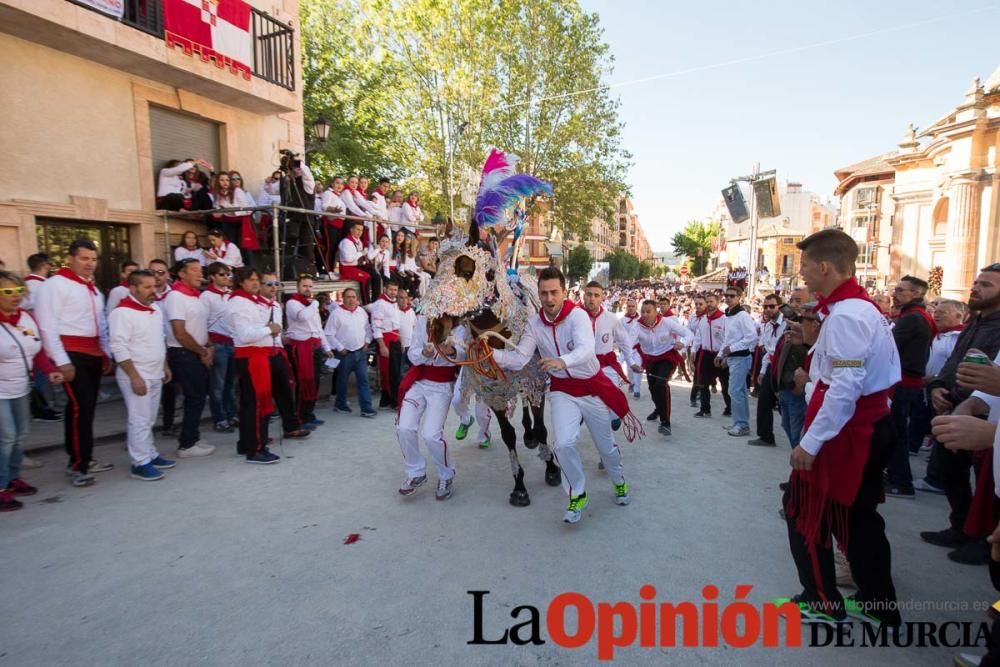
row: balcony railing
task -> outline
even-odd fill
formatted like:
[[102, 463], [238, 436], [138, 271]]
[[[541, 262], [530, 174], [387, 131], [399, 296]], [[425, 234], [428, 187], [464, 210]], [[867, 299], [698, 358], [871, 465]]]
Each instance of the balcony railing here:
[[[289, 25], [281, 22], [266, 13], [251, 7], [251, 37], [253, 41], [253, 63], [248, 63], [251, 67], [254, 75], [271, 83], [291, 90], [295, 90], [295, 72], [294, 29]], [[162, 0], [124, 0], [123, 23], [159, 38], [164, 38], [163, 4]], [[93, 6], [81, 3], [76, 0], [68, 0], [73, 3], [94, 10]]]

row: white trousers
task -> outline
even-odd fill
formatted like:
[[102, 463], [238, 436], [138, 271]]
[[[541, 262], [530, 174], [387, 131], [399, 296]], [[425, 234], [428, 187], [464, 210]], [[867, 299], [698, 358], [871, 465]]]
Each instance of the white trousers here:
[[640, 391], [643, 375], [642, 371], [637, 372], [629, 368], [627, 371], [630, 378], [630, 389], [634, 394], [638, 394]]
[[[403, 457], [406, 474], [410, 478], [420, 477], [426, 474], [426, 461], [419, 451], [418, 428], [423, 437], [425, 445], [437, 469], [439, 480], [450, 480], [455, 474], [455, 469], [449, 457], [448, 446], [443, 434], [444, 425], [452, 399], [453, 383], [446, 383], [420, 380], [408, 391], [400, 411], [396, 432]], [[421, 417], [423, 422], [421, 429]]]
[[612, 413], [600, 399], [593, 396], [573, 397], [563, 392], [556, 391], [549, 394], [551, 416], [555, 442], [553, 453], [562, 472], [563, 488], [571, 497], [581, 495], [586, 489], [586, 480], [581, 458], [576, 447], [581, 425], [581, 418], [586, 425], [613, 483], [622, 483], [624, 479], [621, 451], [615, 443], [611, 426]]
[[153, 430], [159, 409], [162, 386], [162, 380], [146, 380], [146, 394], [140, 397], [134, 393], [128, 376], [119, 368], [116, 372], [116, 379], [124, 400], [127, 412], [127, 445], [132, 464], [136, 466], [143, 466], [159, 456], [154, 444]]
[[[467, 371], [463, 369], [458, 380], [455, 384], [451, 406], [459, 417], [463, 424], [469, 424], [473, 416], [468, 404], [468, 399], [463, 400], [462, 391], [462, 384], [465, 380]], [[477, 441], [481, 442], [490, 437], [489, 429], [493, 415], [492, 410], [481, 400], [477, 399], [475, 403], [475, 417], [478, 427]]]

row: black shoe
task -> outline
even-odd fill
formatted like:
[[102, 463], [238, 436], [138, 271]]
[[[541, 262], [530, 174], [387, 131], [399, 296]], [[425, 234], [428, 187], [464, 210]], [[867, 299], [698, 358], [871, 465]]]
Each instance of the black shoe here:
[[779, 490], [784, 491], [788, 490], [789, 486], [789, 482], [781, 482], [783, 483], [779, 483]]
[[711, 416], [711, 412], [707, 411], [699, 410], [700, 411], [696, 412], [693, 416], [697, 418], [710, 418]]
[[925, 531], [920, 533], [920, 537], [925, 541], [931, 544], [952, 549], [959, 549], [971, 539], [960, 530], [952, 527], [940, 531]]
[[281, 458], [268, 452], [262, 452], [253, 456], [249, 456], [245, 459], [247, 463], [258, 464], [272, 464], [277, 462]]
[[693, 408], [697, 408], [699, 407], [698, 402], [697, 400], [691, 400], [690, 403], [690, 407]]
[[723, 411], [722, 415], [723, 417], [727, 417], [731, 416], [731, 408], [727, 408]]
[[891, 496], [908, 499], [912, 499], [915, 498], [915, 492], [912, 486], [910, 487], [906, 487], [899, 485], [888, 485], [885, 489], [886, 495]]
[[646, 421], [654, 421], [659, 419], [659, 417], [658, 412], [655, 410], [647, 416]]
[[751, 446], [768, 447], [775, 447], [776, 443], [772, 441], [768, 441], [761, 438], [757, 438], [748, 441], [747, 444]]
[[968, 542], [961, 547], [947, 554], [948, 558], [954, 562], [969, 565], [985, 565], [989, 563], [990, 559], [990, 546], [983, 540], [973, 540]]
[[61, 422], [63, 418], [62, 414], [50, 409], [48, 409], [39, 414], [33, 416], [33, 421], [47, 423], [52, 423]]
[[672, 434], [671, 428], [669, 424], [661, 423], [657, 431], [662, 435], [667, 436], [671, 436]]

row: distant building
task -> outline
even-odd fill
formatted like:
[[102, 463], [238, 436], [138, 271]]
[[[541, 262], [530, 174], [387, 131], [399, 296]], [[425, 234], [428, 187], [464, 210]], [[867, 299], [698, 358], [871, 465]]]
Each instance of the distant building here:
[[853, 237], [859, 247], [857, 270], [860, 281], [872, 289], [885, 287], [889, 279], [888, 274], [893, 215], [895, 204], [892, 197], [895, 173], [888, 161], [894, 154], [890, 153], [873, 157], [853, 165], [836, 170], [835, 175], [839, 182], [834, 192], [841, 204], [837, 225]]

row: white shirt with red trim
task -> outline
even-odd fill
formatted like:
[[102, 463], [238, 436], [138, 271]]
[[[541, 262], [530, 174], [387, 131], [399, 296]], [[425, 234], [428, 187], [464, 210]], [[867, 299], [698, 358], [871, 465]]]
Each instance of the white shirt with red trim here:
[[[142, 311], [124, 307], [116, 307], [108, 316], [110, 343], [111, 352], [116, 363], [131, 360], [140, 376], [146, 380], [158, 380], [164, 378], [164, 362], [166, 355], [163, 321], [161, 310], [154, 308], [150, 311]], [[128, 298], [134, 300], [130, 294]]]
[[37, 303], [37, 293], [42, 289], [47, 279], [45, 277], [35, 274], [30, 274], [24, 278], [27, 289], [27, 294], [22, 299], [20, 307], [25, 310], [32, 311]]
[[[273, 320], [272, 307], [257, 299], [252, 300], [242, 297], [231, 297], [226, 301], [225, 321], [233, 333], [234, 345], [238, 347], [275, 347], [275, 341], [267, 324]], [[280, 312], [277, 321], [280, 325]]]
[[167, 347], [178, 348], [183, 347], [174, 334], [173, 322], [181, 321], [185, 330], [199, 345], [206, 345], [209, 339], [208, 334], [208, 321], [209, 311], [207, 305], [197, 296], [185, 294], [173, 288], [161, 302], [165, 319], [167, 323], [166, 330]]
[[207, 323], [209, 333], [215, 334], [232, 338], [232, 332], [225, 318], [226, 306], [230, 296], [229, 292], [222, 294], [206, 289], [201, 294], [199, 298], [208, 310]]
[[27, 395], [31, 388], [29, 377], [35, 356], [39, 353], [43, 345], [38, 325], [29, 312], [22, 310], [15, 327], [5, 323], [0, 324], [0, 359], [0, 400], [19, 398]]
[[399, 331], [401, 323], [401, 312], [396, 301], [389, 301], [383, 296], [369, 305], [369, 313], [371, 317], [371, 323], [373, 336], [376, 340], [382, 339], [385, 332]]
[[401, 346], [404, 350], [411, 346], [414, 328], [417, 316], [413, 308], [409, 307], [406, 312], [400, 311], [400, 340]]
[[320, 339], [323, 351], [329, 351], [330, 347], [324, 334], [319, 309], [319, 303], [314, 298], [307, 306], [294, 299], [289, 299], [285, 305], [285, 314], [287, 321], [286, 335], [288, 339], [296, 341], [303, 341], [315, 338]]
[[129, 296], [130, 292], [128, 287], [124, 285], [117, 285], [109, 291], [106, 301], [105, 311], [108, 316], [115, 309], [122, 300]]
[[353, 311], [342, 307], [331, 312], [324, 330], [326, 340], [329, 346], [339, 352], [359, 350], [371, 342], [372, 338], [368, 314], [362, 307], [356, 307]]
[[528, 319], [528, 325], [517, 346], [511, 350], [496, 350], [493, 355], [497, 363], [503, 368], [518, 370], [528, 363], [537, 349], [542, 358], [559, 358], [566, 363], [567, 369], [549, 372], [554, 377], [566, 378], [588, 379], [600, 372], [600, 366], [596, 357], [594, 335], [589, 316], [582, 308], [574, 308], [566, 318], [553, 327], [543, 322], [544, 314], [537, 314]]
[[[653, 327], [648, 327], [640, 322], [637, 327], [637, 341], [642, 352], [649, 356], [660, 356], [674, 349], [677, 342], [687, 345], [693, 336], [689, 330], [678, 322], [674, 317], [661, 318]], [[636, 364], [641, 364], [641, 357], [637, 356]]]
[[356, 266], [361, 258], [366, 256], [361, 240], [349, 236], [341, 240], [338, 246], [338, 255], [341, 266]]
[[692, 346], [692, 352], [696, 353], [702, 349], [713, 352], [718, 352], [723, 348], [725, 335], [726, 318], [723, 312], [722, 315], [711, 321], [707, 315], [702, 316], [698, 322]]
[[600, 355], [613, 352], [616, 346], [625, 359], [627, 365], [640, 364], [640, 359], [634, 350], [635, 338], [630, 333], [624, 321], [602, 307], [597, 317], [591, 317], [589, 312], [587, 313], [590, 318], [595, 339], [595, 354]]
[[58, 367], [71, 363], [64, 348], [60, 336], [98, 337], [103, 352], [110, 357], [107, 323], [103, 296], [99, 290], [92, 292], [85, 285], [55, 274], [47, 280], [44, 289], [39, 291], [33, 315], [41, 330], [42, 341], [47, 354]]

